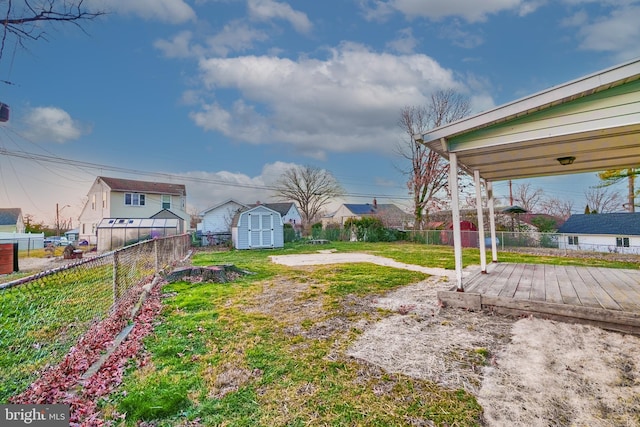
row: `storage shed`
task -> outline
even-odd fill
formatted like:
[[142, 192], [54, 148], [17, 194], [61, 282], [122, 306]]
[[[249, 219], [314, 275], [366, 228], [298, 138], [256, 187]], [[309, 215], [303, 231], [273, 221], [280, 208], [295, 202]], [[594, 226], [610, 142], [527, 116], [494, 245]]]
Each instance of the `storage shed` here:
[[171, 236], [179, 234], [179, 220], [174, 218], [163, 219], [159, 218], [105, 218], [98, 224], [97, 231], [97, 251], [101, 252], [116, 249], [122, 247], [141, 241], [161, 237]]
[[[461, 239], [462, 247], [471, 248], [475, 247], [476, 249], [478, 246], [478, 230], [475, 224], [469, 221], [460, 221]], [[453, 245], [453, 223], [449, 223], [446, 228], [447, 231], [441, 231], [441, 237], [442, 243], [446, 245]]]
[[279, 213], [262, 205], [259, 205], [255, 207], [238, 213], [234, 218], [232, 225], [232, 238], [233, 244], [236, 249], [279, 248], [284, 246], [284, 235], [282, 218]]

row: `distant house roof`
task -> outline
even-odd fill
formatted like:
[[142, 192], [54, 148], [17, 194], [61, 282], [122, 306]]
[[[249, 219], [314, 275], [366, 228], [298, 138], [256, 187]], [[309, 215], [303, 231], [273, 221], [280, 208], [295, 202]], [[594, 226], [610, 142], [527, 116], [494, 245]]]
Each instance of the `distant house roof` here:
[[561, 233], [578, 234], [604, 234], [627, 235], [640, 235], [640, 213], [610, 213], [606, 214], [576, 214], [571, 216], [557, 231]]
[[279, 203], [268, 203], [252, 204], [248, 206], [253, 207], [255, 207], [260, 205], [268, 207], [268, 208], [277, 212], [280, 213], [281, 216], [285, 216], [289, 211], [294, 203], [292, 202], [283, 202]]
[[209, 212], [219, 208], [225, 205], [230, 203], [234, 203], [248, 209], [248, 205], [245, 204], [237, 201], [233, 199], [227, 199], [225, 201], [206, 209], [200, 213], [202, 214], [200, 215], [205, 215]]
[[103, 177], [98, 177], [98, 179], [103, 181], [107, 185], [114, 191], [127, 191], [141, 193], [149, 193], [162, 194], [179, 195], [183, 196], [186, 195], [186, 188], [184, 184], [179, 184], [155, 182], [141, 181], [117, 178]]
[[380, 203], [372, 204], [367, 203], [365, 204], [344, 204], [345, 207], [355, 215], [368, 215], [379, 214], [386, 211], [390, 212], [394, 211], [401, 212], [403, 211], [394, 204], [378, 204]]
[[21, 208], [0, 208], [0, 225], [16, 225], [21, 214]]

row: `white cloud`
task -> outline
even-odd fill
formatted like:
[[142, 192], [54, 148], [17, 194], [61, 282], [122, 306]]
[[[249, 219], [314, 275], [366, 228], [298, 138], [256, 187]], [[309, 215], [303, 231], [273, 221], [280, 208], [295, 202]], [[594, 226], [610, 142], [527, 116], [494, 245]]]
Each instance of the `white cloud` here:
[[[451, 71], [443, 68], [433, 59], [423, 54], [395, 55], [374, 52], [361, 45], [346, 43], [332, 50], [326, 59], [302, 58], [298, 60], [263, 56], [249, 56], [230, 58], [214, 58], [200, 61], [202, 84], [212, 92], [236, 90], [241, 98], [225, 106], [220, 99], [215, 103], [202, 105], [202, 110], [190, 114], [195, 123], [207, 130], [220, 132], [236, 139], [256, 144], [266, 144], [276, 141], [290, 145], [292, 150], [317, 158], [323, 158], [329, 151], [344, 152], [371, 151], [390, 153], [398, 139], [398, 116], [402, 107], [409, 105], [425, 105], [434, 89], [451, 88], [465, 94], [467, 90], [465, 84], [457, 81]], [[478, 98], [485, 104], [487, 99], [480, 93]]]
[[25, 132], [25, 136], [35, 141], [64, 143], [68, 141], [77, 139], [81, 136], [89, 131], [78, 122], [72, 119], [70, 115], [65, 111], [59, 108], [53, 107], [37, 107], [31, 109], [25, 117], [23, 121], [27, 128]]
[[397, 52], [406, 54], [413, 53], [418, 43], [417, 39], [414, 37], [413, 32], [411, 27], [402, 29], [398, 33], [398, 37], [394, 40], [391, 41], [386, 45]]
[[236, 21], [225, 25], [223, 29], [217, 34], [207, 39], [208, 52], [222, 56], [226, 56], [231, 52], [241, 52], [253, 48], [255, 41], [265, 41], [268, 37], [265, 33], [250, 26], [245, 23]]
[[536, 10], [544, 2], [540, 1], [508, 0], [486, 0], [480, 1], [458, 0], [389, 0], [385, 1], [374, 1], [363, 4], [366, 18], [374, 19], [387, 16], [390, 10], [396, 10], [410, 18], [421, 17], [438, 20], [448, 17], [459, 17], [469, 22], [481, 22], [486, 20], [488, 15], [494, 14], [504, 11], [513, 11], [523, 16]]
[[154, 42], [154, 47], [163, 52], [164, 55], [169, 58], [186, 58], [196, 56], [198, 56], [199, 51], [197, 46], [191, 46], [193, 35], [192, 31], [183, 31], [178, 33], [170, 40], [161, 39]]
[[252, 177], [245, 174], [226, 171], [213, 172], [195, 171], [185, 173], [178, 175], [188, 179], [186, 183], [188, 187], [188, 200], [190, 205], [200, 212], [228, 199], [232, 199], [249, 204], [259, 201], [266, 203], [276, 201], [275, 193], [270, 189], [288, 168], [297, 165], [292, 163], [277, 162], [264, 165], [260, 174]]
[[582, 39], [580, 46], [583, 49], [604, 52], [612, 52], [620, 61], [627, 60], [640, 56], [640, 27], [637, 22], [640, 22], [640, 7], [634, 6], [630, 7], [624, 7], [613, 10], [608, 16], [598, 17], [592, 22], [584, 24], [580, 29], [579, 34]]
[[154, 47], [161, 51], [167, 58], [200, 58], [206, 55], [226, 56], [233, 52], [241, 52], [253, 48], [256, 41], [264, 41], [268, 39], [267, 34], [240, 21], [234, 21], [225, 25], [221, 31], [214, 35], [207, 38], [204, 44], [194, 43], [194, 34], [190, 31], [182, 31], [175, 35], [170, 39], [159, 39], [154, 42]]
[[179, 24], [194, 20], [197, 17], [195, 11], [183, 0], [90, 0], [85, 2], [94, 4], [107, 10], [117, 13], [132, 14], [148, 20], [156, 20], [173, 24]]
[[305, 13], [294, 10], [289, 4], [272, 0], [248, 0], [248, 4], [249, 14], [252, 19], [259, 21], [269, 21], [273, 19], [282, 19], [289, 22], [297, 32], [304, 33], [308, 33], [312, 30], [312, 25]]

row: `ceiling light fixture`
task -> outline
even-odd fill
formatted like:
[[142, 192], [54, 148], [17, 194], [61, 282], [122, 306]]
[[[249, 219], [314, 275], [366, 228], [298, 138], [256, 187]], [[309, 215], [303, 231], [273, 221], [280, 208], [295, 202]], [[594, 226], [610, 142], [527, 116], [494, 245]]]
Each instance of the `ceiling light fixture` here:
[[576, 158], [573, 156], [566, 156], [568, 157], [563, 157], [557, 158], [557, 161], [562, 165], [568, 165], [573, 164]]

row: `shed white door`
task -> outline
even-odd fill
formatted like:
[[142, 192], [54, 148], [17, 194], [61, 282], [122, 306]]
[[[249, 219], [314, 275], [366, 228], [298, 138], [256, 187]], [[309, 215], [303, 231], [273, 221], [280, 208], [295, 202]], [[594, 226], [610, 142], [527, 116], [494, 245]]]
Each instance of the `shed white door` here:
[[249, 248], [262, 247], [273, 247], [274, 243], [274, 218], [272, 213], [263, 213], [257, 212], [248, 214], [248, 244]]

